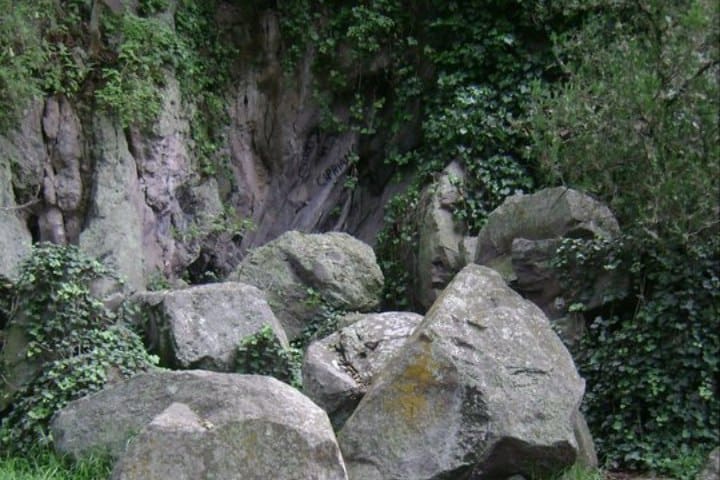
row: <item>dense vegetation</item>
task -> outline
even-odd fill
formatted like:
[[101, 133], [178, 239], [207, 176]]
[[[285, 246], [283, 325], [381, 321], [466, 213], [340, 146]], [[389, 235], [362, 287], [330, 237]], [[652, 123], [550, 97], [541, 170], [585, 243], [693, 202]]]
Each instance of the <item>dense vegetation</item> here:
[[[10, 321], [8, 325], [8, 344], [15, 341], [25, 350], [30, 363], [31, 372], [24, 387], [14, 393], [9, 411], [4, 415], [0, 424], [0, 446], [5, 453], [28, 452], [39, 447], [47, 447], [52, 440], [48, 430], [48, 424], [53, 414], [72, 400], [98, 390], [111, 381], [117, 381], [152, 367], [158, 360], [147, 354], [141, 340], [123, 321], [123, 310], [112, 312], [90, 292], [92, 281], [112, 278], [111, 272], [96, 260], [86, 257], [77, 247], [46, 244], [38, 244], [22, 265], [20, 276], [3, 306]], [[15, 335], [19, 340], [12, 340], [10, 334]]]
[[[421, 187], [451, 160], [459, 160], [468, 174], [458, 215], [469, 234], [479, 231], [488, 213], [509, 194], [559, 184], [580, 188], [607, 202], [619, 218], [624, 234], [612, 243], [578, 240], [564, 242], [556, 262], [575, 294], [573, 310], [582, 310], [588, 279], [568, 275], [613, 270], [626, 280], [601, 311], [585, 312], [591, 330], [575, 354], [589, 387], [585, 408], [605, 466], [663, 472], [690, 479], [705, 451], [718, 443], [720, 403], [718, 399], [720, 250], [718, 236], [720, 177], [718, 9], [714, 1], [609, 1], [515, 4], [504, 2], [411, 2], [376, 0], [353, 6], [304, 1], [293, 2], [285, 28], [294, 45], [315, 44], [323, 66], [332, 65], [324, 92], [331, 97], [355, 92], [355, 115], [346, 123], [330, 121], [327, 128], [354, 129], [361, 133], [398, 132], [401, 122], [418, 122], [421, 143], [405, 150], [391, 135], [386, 144], [386, 162], [416, 179], [404, 195], [395, 198], [387, 208], [386, 227], [380, 235], [378, 250], [386, 277], [387, 297], [394, 306], [406, 307], [407, 271], [402, 260], [416, 244], [414, 213]], [[380, 73], [369, 75], [365, 66], [380, 53], [388, 60]], [[293, 17], [316, 26], [313, 30], [294, 28]], [[315, 11], [331, 21], [311, 23]], [[357, 94], [360, 84], [368, 95]]]
[[[612, 270], [628, 280], [600, 310], [584, 312], [591, 331], [574, 353], [588, 386], [585, 409], [605, 467], [660, 471], [688, 479], [707, 450], [720, 442], [719, 396], [720, 234], [719, 27], [718, 5], [713, 0], [566, 0], [562, 2], [393, 0], [305, 0], [237, 2], [252, 10], [274, 7], [279, 13], [286, 75], [292, 75], [308, 50], [314, 52], [317, 74], [316, 99], [324, 107], [322, 127], [328, 130], [357, 132], [362, 138], [382, 138], [386, 168], [353, 157], [355, 176], [383, 169], [414, 180], [406, 192], [387, 205], [385, 227], [378, 237], [378, 253], [387, 281], [387, 298], [396, 307], [406, 307], [407, 272], [402, 259], [417, 241], [413, 215], [421, 188], [452, 160], [458, 160], [468, 174], [457, 215], [468, 233], [477, 233], [489, 212], [512, 193], [561, 184], [579, 188], [607, 202], [619, 218], [624, 234], [612, 243], [570, 239], [561, 246], [556, 262], [574, 293], [574, 309], [582, 312], [588, 279], [572, 273]], [[11, 127], [32, 96], [62, 94], [85, 106], [115, 113], [125, 126], [147, 127], [161, 110], [166, 68], [174, 70], [182, 91], [196, 106], [192, 127], [199, 170], [206, 175], [222, 174], [215, 153], [224, 116], [222, 90], [230, 80], [237, 47], [212, 15], [218, 1], [179, 0], [172, 29], [160, 13], [169, 5], [165, 0], [140, 0], [137, 10], [91, 23], [92, 0], [0, 1], [0, 129]], [[47, 367], [3, 421], [3, 440], [21, 447], [44, 433], [49, 414], [67, 401], [104, 383], [107, 355], [121, 355], [130, 372], [151, 364], [132, 335], [89, 294], [88, 281], [107, 272], [74, 249], [37, 248], [16, 286], [1, 285], [16, 300], [3, 305], [9, 319], [24, 311], [36, 351]], [[297, 353], [269, 345], [267, 331], [240, 346], [242, 371], [269, 371], [297, 383]], [[417, 142], [406, 142], [401, 133], [409, 124], [417, 130]], [[338, 102], [351, 103], [350, 117], [341, 117], [333, 107]], [[97, 349], [78, 350], [74, 338]], [[266, 359], [263, 350], [279, 353]]]
[[[615, 9], [589, 17], [581, 30], [559, 41], [560, 61], [568, 80], [563, 85], [537, 88], [533, 114], [534, 155], [539, 161], [545, 182], [569, 184], [599, 196], [611, 206], [621, 222], [625, 234], [612, 243], [582, 240], [565, 241], [556, 261], [565, 272], [595, 272], [613, 270], [630, 282], [629, 289], [620, 288], [603, 310], [585, 313], [591, 328], [575, 356], [590, 388], [586, 400], [587, 417], [607, 466], [667, 472], [678, 478], [691, 478], [707, 447], [719, 443], [720, 403], [718, 396], [718, 369], [720, 361], [720, 244], [719, 237], [720, 151], [719, 102], [720, 37], [717, 3], [698, 0], [685, 2], [648, 1], [636, 4], [633, 16]], [[588, 278], [565, 278], [577, 293], [576, 306], [581, 309]]]

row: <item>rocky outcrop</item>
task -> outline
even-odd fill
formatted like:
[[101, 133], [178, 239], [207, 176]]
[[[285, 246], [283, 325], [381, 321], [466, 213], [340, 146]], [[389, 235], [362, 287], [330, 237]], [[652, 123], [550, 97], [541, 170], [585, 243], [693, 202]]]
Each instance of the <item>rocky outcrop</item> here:
[[30, 254], [32, 238], [24, 222], [18, 215], [18, 211], [13, 192], [11, 180], [11, 167], [8, 159], [0, 154], [0, 277], [5, 277], [12, 280], [16, 278], [21, 260]]
[[112, 478], [116, 480], [149, 480], [174, 478], [192, 480], [204, 478], [269, 478], [341, 480], [347, 478], [335, 437], [326, 414], [298, 391], [270, 377], [194, 371], [179, 372], [159, 371], [138, 375], [127, 381], [69, 404], [54, 417], [51, 428], [57, 451], [78, 456], [96, 451], [106, 451], [118, 459]]
[[[618, 222], [608, 208], [590, 197], [577, 191], [563, 187], [543, 189], [533, 194], [509, 196], [503, 204], [490, 214], [478, 237], [475, 256], [475, 261], [498, 271], [516, 290], [535, 303], [552, 319], [562, 333], [565, 340], [571, 343], [579, 338], [584, 332], [584, 322], [581, 317], [568, 312], [569, 293], [564, 290], [551, 263], [563, 238], [587, 238], [610, 239], [619, 234]], [[597, 272], [597, 277], [590, 300], [585, 308], [594, 308], [603, 303], [603, 296], [623, 282], [607, 272]]]
[[418, 228], [418, 237], [417, 252], [409, 271], [413, 272], [413, 284], [411, 296], [413, 304], [424, 311], [430, 307], [439, 294], [458, 272], [467, 264], [469, 259], [462, 254], [466, 240], [462, 222], [454, 218], [453, 211], [460, 198], [459, 186], [466, 176], [462, 168], [457, 162], [452, 162], [442, 173], [435, 182], [425, 187], [421, 195], [416, 215], [416, 221]]
[[267, 244], [252, 251], [247, 255], [229, 279], [254, 285], [266, 293], [270, 306], [291, 339], [296, 338], [321, 309], [321, 303], [338, 310], [357, 311], [369, 311], [379, 306], [383, 284], [383, 275], [376, 261], [373, 250], [367, 245], [344, 233], [308, 234], [292, 231]]
[[322, 339], [311, 343], [306, 352], [303, 364], [303, 392], [328, 413], [335, 428], [339, 429], [354, 410], [375, 376], [396, 351], [401, 347], [422, 319], [421, 315], [405, 312], [386, 312], [378, 314], [352, 315], [355, 321], [348, 326]]
[[235, 282], [228, 282], [191, 287], [179, 290], [140, 294], [134, 297], [140, 309], [147, 344], [151, 352], [158, 354], [162, 365], [182, 369], [198, 368], [208, 370], [229, 372], [234, 371], [237, 347], [243, 339], [260, 331], [265, 325], [269, 325], [281, 345], [288, 346], [286, 334], [265, 300], [265, 295], [255, 287]]
[[552, 330], [547, 319], [537, 307], [507, 287], [499, 274], [485, 267], [470, 265], [462, 270], [440, 296], [411, 337], [375, 379], [368, 392], [338, 435], [351, 479], [384, 479], [497, 478], [506, 478], [513, 474], [550, 476], [573, 464], [578, 455], [574, 429], [575, 416], [584, 391], [584, 383], [577, 373], [569, 353]]
[[87, 226], [79, 236], [79, 247], [91, 256], [102, 259], [122, 275], [131, 290], [143, 290], [145, 286], [143, 243], [143, 219], [141, 215], [143, 202], [137, 175], [135, 160], [130, 153], [125, 135], [120, 127], [108, 118], [101, 116], [95, 119], [95, 142], [98, 147], [96, 167], [93, 178], [93, 191], [90, 204], [91, 217]]
[[4, 411], [14, 400], [15, 394], [27, 386], [37, 375], [41, 371], [43, 360], [39, 358], [28, 358], [28, 347], [29, 341], [23, 319], [17, 319], [9, 325], [4, 333], [3, 346], [0, 350], [0, 412]]

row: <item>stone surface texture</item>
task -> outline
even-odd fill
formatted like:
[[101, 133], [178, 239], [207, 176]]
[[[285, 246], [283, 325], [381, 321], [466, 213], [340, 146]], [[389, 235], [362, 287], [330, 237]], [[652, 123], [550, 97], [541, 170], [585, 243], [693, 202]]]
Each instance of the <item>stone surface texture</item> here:
[[144, 318], [145, 336], [151, 351], [158, 354], [163, 365], [183, 369], [193, 368], [229, 372], [234, 370], [237, 345], [245, 338], [256, 333], [266, 325], [270, 326], [280, 344], [287, 347], [288, 341], [285, 333], [266, 301], [263, 292], [252, 286], [234, 282], [226, 282], [196, 286], [184, 289], [142, 294], [135, 296]]
[[440, 296], [411, 337], [374, 380], [369, 390], [338, 436], [351, 479], [404, 479], [479, 478], [505, 478], [514, 474], [552, 475], [573, 464], [579, 455], [573, 424], [584, 390], [584, 381], [579, 377], [570, 355], [539, 308], [509, 288], [498, 273], [486, 267], [470, 265], [462, 270]]
[[222, 479], [264, 479], [268, 478], [342, 480], [347, 478], [335, 437], [326, 413], [296, 390], [270, 377], [197, 371], [174, 372], [159, 371], [135, 376], [127, 381], [71, 403], [55, 416], [51, 426], [57, 451], [78, 456], [99, 449], [105, 449], [119, 459], [112, 476], [113, 480]]
[[243, 282], [256, 286], [266, 293], [271, 308], [280, 321], [290, 339], [296, 338], [319, 311], [322, 303], [339, 310], [354, 311], [369, 311], [379, 306], [383, 284], [383, 275], [376, 261], [375, 254], [369, 246], [345, 233], [308, 234], [292, 231], [248, 253], [235, 272], [229, 276], [229, 280]]
[[353, 411], [371, 383], [373, 378], [404, 343], [423, 318], [418, 314], [406, 312], [386, 312], [377, 314], [353, 314], [354, 322], [335, 333], [309, 344], [303, 363], [303, 392], [328, 413], [336, 429], [340, 427]]

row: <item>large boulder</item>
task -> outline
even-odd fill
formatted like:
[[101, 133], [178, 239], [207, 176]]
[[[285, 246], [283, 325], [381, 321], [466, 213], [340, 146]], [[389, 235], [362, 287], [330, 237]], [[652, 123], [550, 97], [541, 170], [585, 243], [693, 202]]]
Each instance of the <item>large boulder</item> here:
[[404, 343], [423, 318], [419, 314], [404, 312], [386, 312], [375, 314], [352, 314], [356, 321], [344, 328], [322, 339], [311, 343], [307, 350], [303, 364], [303, 391], [314, 401], [328, 413], [336, 429], [340, 428], [355, 408], [371, 383], [374, 376], [379, 372], [386, 362]]
[[380, 304], [383, 285], [383, 275], [378, 265], [373, 251], [369, 246], [345, 233], [307, 234], [291, 230], [273, 241], [250, 252], [228, 279], [253, 285], [265, 291], [270, 305], [291, 339], [297, 338], [310, 321], [317, 315], [323, 303], [332, 308], [343, 310], [370, 311]]
[[350, 478], [368, 480], [380, 479], [505, 478], [515, 474], [550, 476], [573, 464], [578, 456], [574, 425], [584, 390], [584, 381], [579, 377], [570, 355], [539, 308], [509, 288], [498, 273], [486, 267], [470, 265], [462, 270], [440, 296], [411, 337], [375, 379], [369, 390], [338, 435]]
[[[486, 224], [479, 233], [475, 254], [475, 262], [495, 269], [519, 292], [538, 305], [551, 320], [555, 321], [565, 340], [571, 343], [583, 334], [584, 323], [581, 317], [568, 312], [568, 301], [571, 294], [564, 289], [551, 262], [563, 238], [584, 238], [611, 239], [619, 234], [619, 226], [611, 211], [604, 205], [585, 194], [565, 187], [545, 189], [530, 195], [515, 195], [507, 198], [502, 205], [490, 214]], [[596, 272], [597, 279], [586, 308], [600, 307], [605, 296], [623, 284], [622, 280], [607, 272]]]
[[288, 348], [288, 341], [285, 333], [266, 301], [264, 293], [255, 287], [235, 282], [227, 282], [197, 286], [180, 290], [145, 293], [135, 296], [141, 311], [146, 340], [151, 350], [159, 356], [163, 365], [175, 368], [188, 369], [196, 368], [228, 372], [234, 370], [237, 347], [243, 339], [260, 331], [265, 325], [269, 325], [281, 345]]
[[270, 377], [195, 371], [176, 372], [159, 371], [138, 375], [125, 382], [70, 403], [54, 417], [51, 427], [56, 449], [60, 452], [79, 456], [96, 451], [105, 451], [119, 459], [112, 478], [117, 480], [194, 479], [263, 479], [268, 478], [307, 479], [311, 478], [333, 480], [347, 478], [335, 437], [326, 413], [296, 390]]

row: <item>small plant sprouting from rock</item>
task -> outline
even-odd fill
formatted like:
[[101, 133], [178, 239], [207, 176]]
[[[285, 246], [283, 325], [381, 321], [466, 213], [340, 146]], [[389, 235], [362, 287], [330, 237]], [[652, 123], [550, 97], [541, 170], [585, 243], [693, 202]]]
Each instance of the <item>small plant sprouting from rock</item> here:
[[293, 347], [285, 348], [280, 343], [270, 326], [266, 325], [255, 334], [244, 339], [238, 347], [236, 361], [236, 372], [240, 373], [266, 375], [276, 378], [296, 388], [301, 388], [302, 384], [301, 368], [302, 358], [302, 351]]

